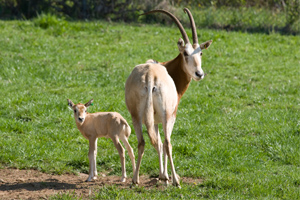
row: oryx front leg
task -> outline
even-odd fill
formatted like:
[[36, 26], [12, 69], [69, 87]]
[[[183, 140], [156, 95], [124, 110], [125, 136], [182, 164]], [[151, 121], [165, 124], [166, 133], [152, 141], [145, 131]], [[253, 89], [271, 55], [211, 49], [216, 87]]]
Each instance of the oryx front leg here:
[[93, 179], [97, 179], [97, 171], [96, 164], [97, 148], [97, 138], [93, 138], [89, 139], [89, 151], [88, 155], [89, 161], [89, 176], [86, 182], [90, 182]]
[[159, 133], [158, 124], [155, 124], [155, 132], [157, 136], [157, 142], [155, 146], [154, 146], [157, 151], [159, 158], [159, 180], [166, 180], [169, 178], [163, 174], [163, 145], [161, 141], [160, 135]]
[[149, 137], [152, 145], [153, 145], [157, 152], [159, 157], [159, 179], [161, 180], [165, 180], [165, 177], [163, 175], [163, 158], [162, 160], [163, 152], [163, 147], [159, 133], [158, 127], [157, 123], [156, 125], [150, 124], [151, 125], [146, 125]]
[[[180, 187], [179, 179], [178, 179], [173, 162], [172, 156], [172, 152], [171, 137], [173, 127], [175, 122], [175, 118], [172, 117], [165, 123], [164, 124], [165, 140], [163, 146], [164, 144], [164, 151], [167, 153], [165, 153], [169, 159], [172, 173], [172, 181], [174, 186]], [[165, 164], [164, 175], [167, 175], [167, 170], [166, 163], [167, 163], [165, 159]], [[166, 160], [166, 155], [165, 158]]]
[[167, 168], [168, 160], [167, 152], [165, 146], [165, 142], [163, 145], [164, 162], [164, 164], [163, 177], [165, 178], [166, 182], [166, 184], [168, 184], [169, 176], [168, 177], [168, 172]]

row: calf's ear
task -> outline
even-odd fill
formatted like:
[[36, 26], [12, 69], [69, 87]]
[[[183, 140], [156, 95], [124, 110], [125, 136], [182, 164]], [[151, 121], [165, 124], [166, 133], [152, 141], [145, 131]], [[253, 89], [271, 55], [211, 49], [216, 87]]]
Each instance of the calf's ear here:
[[70, 99], [67, 99], [68, 103], [68, 104], [72, 109], [74, 105], [74, 104]]
[[92, 104], [93, 100], [92, 98], [90, 101], [85, 104], [85, 106], [86, 108], [90, 106]]

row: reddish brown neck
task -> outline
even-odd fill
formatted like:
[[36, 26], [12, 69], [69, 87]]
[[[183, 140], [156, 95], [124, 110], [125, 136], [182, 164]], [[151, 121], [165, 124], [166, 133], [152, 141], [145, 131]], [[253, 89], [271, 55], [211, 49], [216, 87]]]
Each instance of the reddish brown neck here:
[[191, 79], [186, 73], [183, 68], [184, 64], [184, 59], [182, 55], [180, 53], [176, 58], [170, 61], [159, 63], [166, 67], [169, 74], [172, 78], [175, 84], [177, 91], [178, 96], [178, 100], [177, 107], [181, 98], [189, 86]]

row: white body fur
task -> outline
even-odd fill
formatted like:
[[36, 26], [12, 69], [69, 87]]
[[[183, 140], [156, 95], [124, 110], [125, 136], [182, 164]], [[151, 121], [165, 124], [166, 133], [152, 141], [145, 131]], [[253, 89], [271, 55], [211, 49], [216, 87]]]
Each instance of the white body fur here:
[[[173, 178], [178, 181], [172, 159], [170, 138], [171, 138], [172, 131], [176, 116], [174, 114], [176, 110], [177, 100], [177, 94], [175, 85], [173, 80], [169, 75], [165, 67], [159, 64], [151, 63], [147, 63], [135, 67], [126, 82], [125, 89], [125, 94], [126, 104], [129, 111], [131, 113], [133, 125], [139, 142], [138, 150], [139, 156], [138, 158], [136, 172], [133, 177], [133, 183], [139, 183], [139, 174], [138, 170], [140, 166], [145, 144], [142, 132], [142, 124], [145, 124], [148, 131], [148, 134], [152, 144], [158, 152], [159, 160], [159, 178], [163, 180], [167, 180], [169, 179], [167, 171], [167, 154], [170, 159]], [[162, 123], [165, 135], [165, 140], [163, 147], [158, 129], [158, 123]], [[163, 168], [162, 159], [162, 154], [164, 151], [165, 164], [165, 168]]]
[[[144, 64], [136, 66], [128, 78], [125, 85], [125, 98], [127, 107], [131, 115], [138, 142], [138, 158], [136, 166], [136, 170], [132, 180], [134, 184], [139, 184], [139, 170], [144, 151], [145, 144], [142, 132], [142, 124], [145, 124], [152, 144], [158, 152], [159, 158], [159, 179], [164, 180], [168, 183], [167, 162], [167, 157], [169, 158], [172, 174], [173, 185], [180, 187], [179, 180], [177, 176], [173, 162], [172, 153], [171, 137], [173, 126], [175, 122], [178, 105], [181, 98], [187, 89], [192, 79], [198, 81], [204, 78], [204, 73], [201, 67], [202, 50], [209, 47], [212, 41], [205, 42], [199, 45], [193, 18], [189, 10], [185, 8], [184, 10], [188, 13], [190, 19], [193, 32], [193, 46], [189, 41], [186, 33], [177, 18], [170, 13], [164, 10], [156, 10], [150, 11], [144, 14], [159, 12], [169, 15], [176, 23], [180, 30], [184, 40], [180, 38], [177, 44], [180, 54], [173, 60], [165, 62], [160, 62], [150, 59]], [[162, 144], [158, 128], [158, 123], [162, 123], [166, 141]], [[162, 162], [162, 151], [164, 154], [164, 166]]]
[[80, 103], [75, 105], [72, 101], [68, 99], [69, 106], [74, 110], [74, 116], [76, 123], [77, 127], [84, 137], [89, 140], [89, 151], [88, 155], [89, 159], [89, 178], [85, 181], [91, 181], [92, 179], [96, 179], [97, 173], [96, 163], [97, 149], [97, 138], [102, 137], [106, 137], [112, 139], [113, 142], [118, 151], [120, 157], [122, 170], [122, 175], [121, 182], [125, 182], [126, 178], [125, 159], [125, 152], [119, 140], [120, 139], [125, 146], [132, 162], [133, 170], [133, 174], [135, 171], [135, 159], [134, 155], [133, 150], [128, 141], [128, 137], [129, 137], [131, 133], [131, 129], [126, 121], [119, 113], [115, 112], [107, 112], [87, 113], [86, 111], [87, 107], [91, 104], [93, 100], [91, 100], [85, 104]]

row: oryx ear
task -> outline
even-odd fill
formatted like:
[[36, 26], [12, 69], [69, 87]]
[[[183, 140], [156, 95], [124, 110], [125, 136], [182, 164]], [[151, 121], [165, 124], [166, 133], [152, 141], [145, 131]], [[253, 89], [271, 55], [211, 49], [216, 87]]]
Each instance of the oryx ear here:
[[212, 41], [213, 40], [210, 40], [205, 42], [201, 44], [200, 43], [200, 47], [203, 51], [203, 49], [206, 49], [211, 45]]
[[85, 106], [86, 108], [90, 106], [92, 104], [93, 100], [92, 98], [90, 101], [85, 104]]
[[70, 99], [67, 99], [68, 103], [68, 104], [72, 109], [74, 105], [74, 104]]
[[180, 52], [183, 52], [185, 49], [185, 44], [182, 38], [179, 38], [177, 45]]

